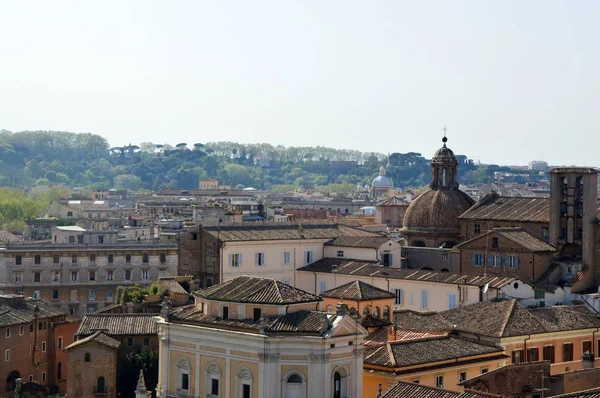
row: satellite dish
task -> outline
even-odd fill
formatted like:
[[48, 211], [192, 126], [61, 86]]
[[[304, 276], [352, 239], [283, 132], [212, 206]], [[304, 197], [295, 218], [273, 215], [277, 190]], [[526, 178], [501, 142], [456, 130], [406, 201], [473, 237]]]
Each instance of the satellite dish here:
[[483, 293], [487, 293], [489, 287], [489, 283], [486, 283], [483, 288]]

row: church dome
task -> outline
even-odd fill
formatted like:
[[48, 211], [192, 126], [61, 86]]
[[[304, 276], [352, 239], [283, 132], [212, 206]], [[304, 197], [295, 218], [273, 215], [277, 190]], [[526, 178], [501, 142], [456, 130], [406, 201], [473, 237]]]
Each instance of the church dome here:
[[382, 166], [380, 169], [380, 175], [373, 179], [372, 183], [372, 187], [388, 187], [392, 188], [393, 184], [391, 179], [385, 175], [385, 168]]
[[446, 146], [447, 139], [445, 136], [442, 141], [443, 141], [443, 146], [435, 152], [432, 158], [431, 162], [432, 164], [447, 165], [457, 165], [457, 161], [453, 151]]
[[465, 193], [459, 190], [451, 189], [447, 190], [433, 189], [428, 189], [414, 200], [409, 206], [404, 216], [403, 227], [408, 230], [418, 230], [422, 233], [427, 231], [436, 232], [436, 230], [460, 229], [460, 223], [458, 217], [467, 210], [474, 204], [474, 200]]

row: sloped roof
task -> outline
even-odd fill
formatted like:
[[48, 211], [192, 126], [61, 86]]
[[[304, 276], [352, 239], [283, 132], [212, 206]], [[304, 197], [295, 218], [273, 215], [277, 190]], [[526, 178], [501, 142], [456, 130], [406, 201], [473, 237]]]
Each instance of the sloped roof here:
[[338, 316], [335, 314], [330, 314], [318, 311], [299, 311], [279, 316], [269, 325], [267, 332], [276, 333], [300, 333], [321, 334], [330, 329], [330, 325]]
[[361, 318], [360, 321], [361, 326], [365, 327], [366, 328], [373, 328], [375, 327], [379, 328], [383, 326], [386, 326], [391, 325], [391, 322], [385, 320], [374, 316], [369, 314]]
[[120, 346], [120, 342], [108, 336], [102, 332], [98, 331], [91, 335], [81, 339], [77, 340], [64, 349], [68, 350], [76, 347], [90, 342], [94, 342], [108, 347], [116, 349]]
[[[434, 338], [445, 336], [447, 332], [429, 331], [395, 330], [391, 341], [405, 341]], [[376, 346], [386, 344], [390, 341], [388, 338], [388, 331], [393, 327], [383, 327], [373, 331], [364, 340], [364, 346]]]
[[223, 241], [250, 241], [273, 240], [327, 239], [333, 239], [343, 235], [354, 236], [380, 236], [377, 234], [361, 230], [354, 228], [350, 228], [331, 223], [295, 223], [291, 224], [287, 223], [251, 223], [242, 225], [231, 225], [203, 227], [203, 230], [218, 238]]
[[320, 296], [324, 297], [335, 298], [357, 301], [365, 301], [395, 298], [394, 294], [386, 290], [374, 286], [359, 280], [357, 280], [328, 290], [321, 293]]
[[456, 326], [455, 330], [474, 333], [481, 335], [500, 338], [530, 334], [543, 333], [547, 331], [546, 327], [515, 299], [491, 302], [484, 302], [473, 304], [442, 312], [439, 314], [445, 319]]
[[534, 308], [528, 310], [548, 331], [560, 331], [581, 329], [596, 328], [600, 327], [600, 319], [583, 305], [571, 305], [567, 306], [557, 306]]
[[161, 277], [158, 281], [160, 286], [173, 294], [188, 294], [188, 292], [182, 287], [180, 283], [175, 280], [175, 278], [169, 277]]
[[377, 277], [393, 279], [413, 280], [443, 283], [464, 284], [468, 285], [483, 286], [488, 282], [490, 288], [500, 288], [516, 280], [514, 277], [504, 277], [457, 274], [453, 273], [384, 267], [373, 261], [360, 260], [335, 257], [337, 258], [325, 258], [318, 260], [313, 263], [298, 269], [300, 271], [332, 273], [334, 269], [336, 274], [342, 274], [369, 277]]
[[390, 342], [386, 345], [375, 347], [365, 347], [363, 361], [365, 365], [373, 365], [391, 368], [398, 368], [418, 365], [470, 357], [486, 354], [501, 354], [503, 350], [497, 347], [486, 345], [449, 336], [444, 336], [435, 338]]
[[491, 192], [478, 201], [469, 209], [459, 216], [459, 219], [466, 220], [483, 220], [531, 222], [542, 222], [549, 223], [550, 219], [550, 202], [549, 198], [543, 198], [535, 197], [531, 198], [521, 197], [504, 197], [499, 195], [495, 192]]
[[394, 323], [396, 327], [401, 330], [422, 331], [434, 331], [438, 332], [445, 331], [449, 331], [453, 330], [454, 325], [446, 320], [437, 312], [421, 312], [410, 310], [394, 311]]
[[30, 298], [25, 298], [19, 295], [0, 295], [0, 327], [4, 327], [29, 323], [35, 320], [34, 312], [37, 306], [38, 311], [37, 318], [42, 319], [67, 315], [66, 312], [50, 304]]
[[398, 206], [403, 206], [407, 207], [410, 203], [405, 200], [404, 198], [398, 197], [394, 195], [394, 196], [391, 197], [376, 204], [376, 207]]
[[424, 385], [400, 381], [386, 393], [383, 396], [383, 398], [413, 398], [417, 397], [422, 398], [456, 398], [460, 395], [458, 392]]
[[582, 391], [574, 392], [558, 395], [553, 396], [548, 398], [600, 398], [600, 388], [593, 388], [595, 389], [591, 389]]
[[392, 239], [382, 236], [341, 236], [336, 238], [331, 241], [326, 243], [326, 245], [331, 246], [346, 247], [369, 248], [377, 249]]
[[91, 335], [97, 331], [101, 331], [110, 336], [124, 335], [128, 336], [133, 335], [156, 335], [158, 332], [158, 325], [153, 319], [158, 315], [154, 313], [144, 314], [146, 313], [138, 314], [123, 313], [111, 314], [102, 313], [100, 314], [87, 314], [82, 321], [77, 334], [83, 336]]
[[505, 228], [496, 228], [484, 233], [456, 246], [458, 248], [466, 246], [475, 241], [488, 239], [487, 236], [497, 234], [506, 238], [532, 252], [553, 252], [557, 250], [554, 247], [543, 241], [531, 235], [520, 227], [507, 227]]
[[273, 279], [245, 276], [241, 276], [231, 280], [196, 292], [195, 296], [210, 300], [247, 303], [268, 304], [278, 305], [322, 301], [322, 298]]

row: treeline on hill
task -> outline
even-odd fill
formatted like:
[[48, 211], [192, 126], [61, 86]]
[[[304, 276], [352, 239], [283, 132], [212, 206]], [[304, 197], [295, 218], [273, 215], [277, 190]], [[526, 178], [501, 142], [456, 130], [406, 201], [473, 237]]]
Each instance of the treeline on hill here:
[[[380, 166], [386, 166], [389, 158], [385, 154], [319, 147], [286, 147], [267, 144], [241, 144], [229, 142], [183, 143], [173, 145], [146, 142], [122, 147], [111, 147], [105, 138], [95, 134], [46, 131], [26, 131], [15, 133], [0, 129], [0, 186], [23, 188], [51, 183], [64, 183], [71, 187], [84, 187], [97, 190], [128, 189], [133, 191], [156, 190], [169, 186], [184, 188], [196, 188], [199, 178], [211, 177], [218, 178], [222, 184], [240, 188], [251, 187], [259, 189], [288, 190], [297, 187], [323, 187], [322, 191], [347, 192], [355, 190], [357, 184], [367, 185], [378, 175]], [[430, 181], [430, 167], [427, 159], [418, 153], [391, 153], [387, 173], [398, 187], [417, 187], [425, 185]], [[491, 168], [477, 166], [464, 155], [458, 155], [460, 182], [465, 183], [481, 183], [489, 181]]]

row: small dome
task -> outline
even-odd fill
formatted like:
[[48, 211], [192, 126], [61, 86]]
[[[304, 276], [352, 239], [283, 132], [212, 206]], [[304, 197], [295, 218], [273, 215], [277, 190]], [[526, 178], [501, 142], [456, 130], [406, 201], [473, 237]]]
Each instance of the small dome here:
[[427, 228], [433, 232], [436, 229], [444, 229], [453, 228], [460, 229], [460, 222], [458, 217], [467, 210], [474, 204], [474, 200], [465, 193], [459, 190], [445, 190], [429, 189], [420, 195], [411, 203], [406, 212], [403, 222], [404, 228], [408, 230], [415, 229], [425, 232]]
[[372, 184], [373, 187], [392, 187], [393, 185], [391, 179], [384, 175], [380, 175], [373, 179]]

